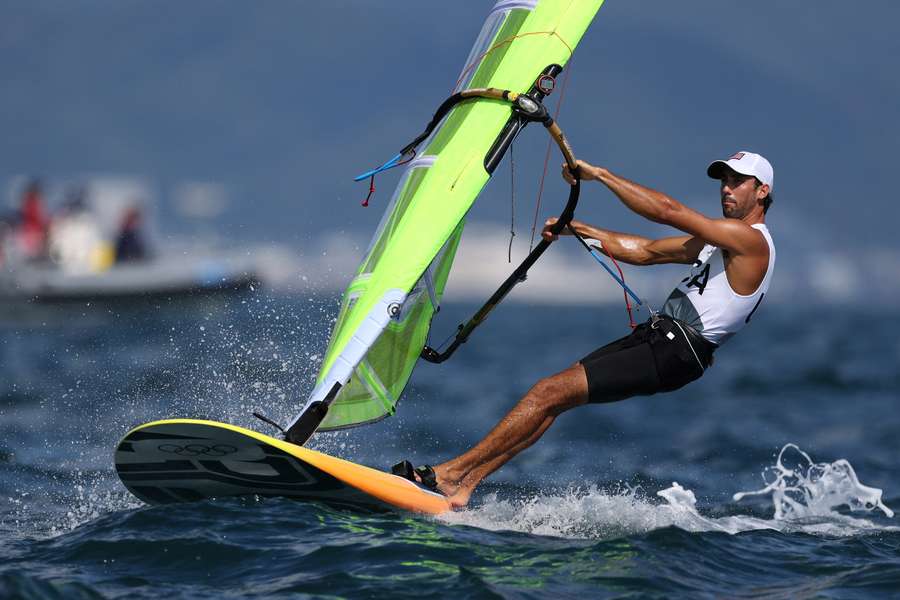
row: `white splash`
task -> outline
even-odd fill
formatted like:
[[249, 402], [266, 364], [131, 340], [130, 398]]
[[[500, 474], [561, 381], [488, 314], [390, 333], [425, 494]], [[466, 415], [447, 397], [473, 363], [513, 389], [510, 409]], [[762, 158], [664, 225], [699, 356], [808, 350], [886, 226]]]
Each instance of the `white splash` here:
[[626, 489], [609, 491], [592, 486], [586, 489], [573, 489], [560, 494], [547, 494], [524, 500], [499, 500], [496, 494], [488, 495], [480, 505], [469, 510], [445, 514], [438, 517], [442, 521], [453, 524], [463, 524], [490, 530], [508, 530], [556, 537], [593, 539], [598, 538], [610, 538], [667, 527], [675, 524], [673, 514], [653, 505], [632, 489]]
[[15, 537], [41, 539], [53, 538], [70, 532], [83, 525], [109, 514], [123, 510], [135, 509], [144, 506], [143, 502], [121, 489], [114, 489], [111, 474], [107, 472], [74, 470], [71, 477], [60, 478], [64, 484], [59, 488], [41, 490], [39, 494], [23, 489], [15, 489], [15, 495], [4, 498], [10, 507], [2, 524]]
[[[879, 508], [887, 517], [893, 517], [895, 513], [882, 502], [882, 490], [861, 484], [851, 464], [843, 458], [832, 463], [816, 463], [795, 444], [786, 444], [779, 453], [776, 465], [767, 468], [763, 473], [763, 479], [767, 484], [762, 490], [736, 493], [733, 497], [736, 502], [747, 496], [771, 494], [775, 510], [775, 519], [783, 520], [830, 516], [835, 508], [846, 505], [855, 511], [872, 511]], [[791, 450], [800, 455], [801, 463], [794, 469], [784, 466], [785, 453]]]
[[[469, 510], [440, 516], [439, 520], [453, 524], [463, 524], [490, 530], [507, 530], [565, 538], [604, 539], [640, 534], [667, 527], [675, 527], [692, 532], [722, 532], [732, 534], [748, 531], [763, 530], [844, 536], [870, 532], [900, 529], [841, 514], [834, 509], [847, 505], [852, 511], [871, 511], [878, 509], [891, 518], [894, 513], [881, 502], [882, 491], [861, 484], [848, 461], [842, 459], [831, 463], [815, 463], [794, 444], [788, 444], [780, 451], [776, 465], [765, 470], [775, 474], [774, 478], [763, 490], [734, 494], [736, 501], [746, 496], [772, 493], [774, 518], [765, 519], [744, 515], [708, 517], [699, 512], [694, 493], [675, 482], [668, 488], [658, 491], [656, 495], [665, 500], [665, 505], [654, 502], [635, 489], [606, 490], [595, 487], [569, 490], [561, 494], [548, 494], [525, 500], [499, 500], [494, 493], [486, 497], [482, 504]], [[806, 461], [805, 468], [790, 469], [784, 465], [784, 452], [794, 449]]]

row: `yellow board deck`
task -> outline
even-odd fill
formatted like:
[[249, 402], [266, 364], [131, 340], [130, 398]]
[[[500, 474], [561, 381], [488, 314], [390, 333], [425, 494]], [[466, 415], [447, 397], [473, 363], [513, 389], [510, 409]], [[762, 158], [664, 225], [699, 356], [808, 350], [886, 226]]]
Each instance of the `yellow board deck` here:
[[334, 505], [356, 508], [381, 509], [392, 508], [437, 515], [452, 509], [444, 496], [426, 490], [406, 479], [299, 446], [241, 427], [212, 421], [189, 419], [173, 419], [153, 422], [135, 428], [124, 437], [115, 451], [115, 466], [121, 480], [131, 493], [149, 504], [195, 501], [209, 498], [250, 495], [319, 501]]

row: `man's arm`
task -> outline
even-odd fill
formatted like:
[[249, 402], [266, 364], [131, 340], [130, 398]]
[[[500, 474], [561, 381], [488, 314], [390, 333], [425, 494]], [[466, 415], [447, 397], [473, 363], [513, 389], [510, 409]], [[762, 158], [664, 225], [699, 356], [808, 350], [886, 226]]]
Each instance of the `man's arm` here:
[[[751, 254], [758, 250], [763, 242], [761, 236], [745, 223], [736, 219], [712, 219], [687, 207], [669, 196], [641, 185], [619, 176], [604, 168], [591, 165], [582, 161], [578, 161], [580, 177], [583, 181], [596, 180], [607, 186], [629, 209], [654, 222], [670, 225], [706, 242], [735, 254]], [[564, 168], [564, 177], [568, 180], [572, 180], [568, 170]]]
[[[601, 229], [573, 219], [570, 224], [581, 237], [597, 239], [601, 242], [603, 251], [617, 260], [634, 265], [647, 265], [673, 263], [692, 264], [696, 259], [704, 245], [704, 241], [694, 236], [680, 236], [654, 240], [644, 237]], [[542, 236], [551, 240], [550, 228], [556, 221], [556, 217], [546, 221]], [[567, 236], [568, 230], [564, 229], [562, 234]]]

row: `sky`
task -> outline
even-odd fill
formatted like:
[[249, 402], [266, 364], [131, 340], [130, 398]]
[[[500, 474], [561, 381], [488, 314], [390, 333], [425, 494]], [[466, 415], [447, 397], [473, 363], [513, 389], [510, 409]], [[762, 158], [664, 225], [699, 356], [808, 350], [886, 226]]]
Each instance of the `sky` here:
[[[89, 0], [76, 3], [41, 1], [0, 4], [0, 178], [11, 195], [22, 175], [39, 175], [54, 183], [105, 177], [139, 178], [157, 201], [161, 228], [177, 231], [185, 225], [176, 203], [184, 189], [213, 190], [228, 203], [215, 226], [225, 239], [286, 244], [331, 273], [348, 273], [378, 222], [398, 175], [384, 175], [370, 209], [359, 207], [367, 189], [351, 178], [391, 156], [421, 129], [452, 86], [493, 2], [373, 1], [170, 2]], [[884, 0], [857, 5], [834, 1], [674, 2], [667, 0], [607, 0], [576, 51], [559, 121], [579, 157], [660, 190], [710, 215], [719, 213], [717, 184], [704, 176], [707, 163], [744, 148], [765, 154], [775, 166], [775, 202], [768, 219], [780, 253], [776, 284], [785, 300], [800, 292], [833, 300], [894, 302], [900, 290], [900, 248], [895, 231], [900, 215], [894, 196], [895, 147], [900, 137], [900, 40], [890, 24], [900, 19], [900, 4]], [[503, 163], [471, 213], [473, 247], [492, 248], [498, 259], [486, 282], [510, 269], [505, 260], [511, 214], [509, 161]], [[536, 127], [521, 137], [515, 148], [517, 258], [526, 251], [546, 143], [545, 134]], [[585, 188], [577, 217], [598, 225], [653, 236], [671, 233], [628, 213], [606, 190]], [[560, 159], [554, 155], [542, 203], [542, 219], [563, 203], [567, 189], [558, 177]]]

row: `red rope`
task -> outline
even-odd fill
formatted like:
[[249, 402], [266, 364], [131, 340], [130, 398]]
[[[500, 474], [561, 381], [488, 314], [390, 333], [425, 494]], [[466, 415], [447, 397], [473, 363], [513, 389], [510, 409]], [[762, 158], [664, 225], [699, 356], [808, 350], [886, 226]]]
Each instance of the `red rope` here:
[[[633, 329], [637, 326], [633, 318], [632, 307], [627, 292], [623, 287], [623, 294], [625, 302], [626, 310], [628, 314], [630, 327]], [[608, 251], [604, 251], [609, 257], [618, 271], [623, 283], [626, 283], [625, 277], [623, 272], [617, 261], [615, 259]]]
[[[573, 50], [566, 41], [554, 31], [544, 31], [540, 32], [530, 32], [510, 37], [496, 44], [478, 56], [472, 63], [465, 67], [453, 88], [455, 91], [470, 71], [481, 62], [483, 58], [498, 48], [509, 43], [518, 38], [533, 35], [543, 34], [556, 36], [569, 50], [570, 60], [564, 76], [554, 115], [554, 120], [558, 120], [568, 83], [571, 70]], [[549, 139], [547, 146], [542, 174], [540, 180], [535, 212], [530, 241], [529, 252], [533, 249], [534, 240], [536, 232], [537, 223], [540, 212], [542, 196], [550, 158], [552, 152], [553, 140]], [[630, 325], [632, 329], [636, 327], [633, 317], [632, 307], [627, 292], [623, 288], [623, 294]], [[625, 282], [624, 274], [618, 263], [612, 255], [606, 252], [618, 271], [623, 282]], [[510, 239], [510, 253], [512, 240]]]
[[[537, 224], [540, 211], [543, 191], [553, 145], [553, 139], [549, 138], [548, 140], [544, 163], [537, 196], [535, 213], [531, 233], [531, 238], [529, 248], [529, 252], [533, 248]], [[554, 121], [558, 120], [561, 108], [568, 82], [571, 69], [572, 61], [570, 60], [564, 76], [563, 81], [554, 116]]]
[[[369, 202], [376, 190], [375, 185], [375, 175], [374, 172], [370, 179], [369, 191], [366, 197], [362, 202], [361, 206], [365, 207], [369, 207]], [[404, 160], [399, 162], [391, 168], [404, 165], [410, 162], [416, 157], [414, 153]]]
[[375, 178], [374, 173], [370, 178], [370, 184], [368, 194], [366, 198], [362, 201], [361, 206], [365, 207], [369, 207], [369, 202], [376, 189], [374, 184]]

